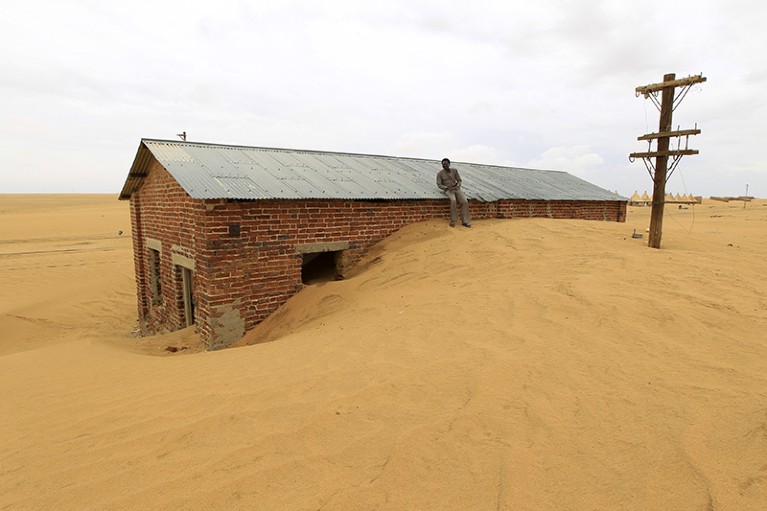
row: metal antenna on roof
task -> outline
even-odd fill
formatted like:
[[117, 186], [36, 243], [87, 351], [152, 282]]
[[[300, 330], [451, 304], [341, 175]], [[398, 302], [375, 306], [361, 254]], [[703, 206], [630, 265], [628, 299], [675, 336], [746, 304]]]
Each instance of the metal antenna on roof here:
[[184, 131], [181, 133], [176, 135], [179, 137], [184, 141], [188, 140], [187, 139], [187, 135], [186, 131]]

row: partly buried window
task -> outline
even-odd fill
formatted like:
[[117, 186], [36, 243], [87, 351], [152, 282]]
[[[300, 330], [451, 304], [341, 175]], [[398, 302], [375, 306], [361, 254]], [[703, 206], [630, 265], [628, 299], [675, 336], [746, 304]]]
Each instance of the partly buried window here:
[[337, 258], [340, 252], [330, 251], [329, 252], [309, 253], [302, 254], [302, 283], [309, 284], [339, 279], [337, 268]]
[[296, 245], [296, 251], [302, 255], [302, 268], [301, 275], [303, 284], [308, 284], [341, 278], [337, 270], [339, 259], [342, 255], [343, 251], [349, 249], [349, 242], [321, 242], [319, 243], [313, 243]]
[[150, 278], [149, 280], [151, 296], [151, 301], [152, 305], [157, 305], [162, 303], [162, 284], [160, 260], [160, 251], [152, 248], [148, 248], [149, 256], [149, 268]]

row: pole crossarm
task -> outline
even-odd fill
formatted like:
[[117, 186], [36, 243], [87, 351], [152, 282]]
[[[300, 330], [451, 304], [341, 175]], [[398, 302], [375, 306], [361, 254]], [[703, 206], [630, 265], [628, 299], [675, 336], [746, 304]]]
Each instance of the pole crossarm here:
[[681, 130], [648, 134], [644, 135], [638, 137], [637, 140], [649, 140], [663, 138], [670, 138], [683, 136], [696, 135], [701, 133], [701, 129], [689, 129], [687, 130]]
[[676, 87], [685, 86], [705, 82], [707, 79], [701, 75], [696, 75], [680, 79], [665, 81], [660, 83], [652, 84], [644, 86], [640, 86], [635, 89], [637, 95], [642, 94], [646, 96], [654, 92], [670, 87]]
[[694, 155], [699, 154], [699, 150], [684, 149], [686, 150], [669, 150], [646, 152], [642, 152], [632, 153], [628, 156], [631, 158], [637, 158], [668, 157], [670, 156], [675, 157], [687, 155]]

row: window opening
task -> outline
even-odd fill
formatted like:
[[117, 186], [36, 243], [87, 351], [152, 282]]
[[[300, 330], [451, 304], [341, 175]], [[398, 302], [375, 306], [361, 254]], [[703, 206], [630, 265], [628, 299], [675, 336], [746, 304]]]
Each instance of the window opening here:
[[162, 303], [162, 280], [161, 275], [160, 252], [155, 249], [149, 248], [149, 260], [150, 282], [151, 304], [157, 305]]
[[329, 251], [325, 252], [304, 253], [302, 263], [302, 283], [307, 284], [314, 284], [322, 282], [332, 281], [338, 279], [338, 275], [336, 262], [337, 256], [341, 252], [335, 251]]

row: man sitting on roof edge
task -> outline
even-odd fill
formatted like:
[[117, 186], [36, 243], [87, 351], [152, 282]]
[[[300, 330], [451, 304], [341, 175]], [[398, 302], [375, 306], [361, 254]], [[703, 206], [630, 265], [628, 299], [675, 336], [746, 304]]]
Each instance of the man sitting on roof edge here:
[[450, 213], [451, 217], [450, 226], [455, 228], [457, 217], [457, 200], [461, 205], [461, 211], [462, 225], [465, 227], [471, 227], [471, 219], [467, 200], [461, 189], [461, 185], [462, 181], [457, 169], [450, 167], [450, 161], [447, 157], [442, 160], [442, 168], [437, 175], [437, 185], [448, 197], [450, 201]]

